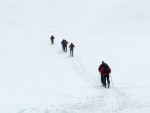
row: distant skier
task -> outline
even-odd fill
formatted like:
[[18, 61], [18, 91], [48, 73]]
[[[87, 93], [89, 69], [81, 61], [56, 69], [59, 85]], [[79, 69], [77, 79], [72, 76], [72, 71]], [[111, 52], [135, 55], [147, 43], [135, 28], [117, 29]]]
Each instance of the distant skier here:
[[99, 67], [98, 70], [101, 76], [101, 82], [104, 87], [104, 77], [100, 70], [101, 70], [105, 63], [103, 60], [102, 63]]
[[54, 39], [56, 38], [52, 35], [50, 38], [52, 46], [54, 43]]
[[68, 41], [65, 40], [64, 47], [64, 51], [67, 52], [67, 47]]
[[108, 89], [110, 85], [109, 74], [110, 72], [111, 74], [111, 70], [109, 66], [108, 66], [105, 62], [103, 67], [102, 65], [102, 69], [101, 67], [100, 71], [104, 78], [103, 77], [103, 82], [105, 89], [106, 87], [106, 81], [107, 79]]
[[66, 52], [67, 52], [67, 45], [68, 43], [64, 38], [61, 42], [63, 51]]
[[64, 38], [61, 42], [62, 46], [62, 50], [65, 51], [65, 40]]
[[75, 47], [73, 43], [71, 43], [69, 47], [70, 49], [70, 56], [74, 57], [73, 56], [73, 51], [74, 47]]

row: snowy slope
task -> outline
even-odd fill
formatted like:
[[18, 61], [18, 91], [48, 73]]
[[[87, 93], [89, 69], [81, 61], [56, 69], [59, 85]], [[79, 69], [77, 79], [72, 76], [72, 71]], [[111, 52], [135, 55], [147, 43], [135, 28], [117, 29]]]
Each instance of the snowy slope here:
[[[0, 21], [0, 50], [1, 54], [0, 59], [0, 113], [142, 113], [150, 113], [150, 82], [149, 71], [150, 63], [149, 45], [150, 11], [150, 2], [147, 0], [128, 0], [124, 1], [112, 0], [56, 0], [0, 0], [0, 12], [1, 16]], [[99, 74], [97, 70], [102, 60], [106, 61], [112, 69], [112, 73], [113, 87], [106, 89], [99, 85]], [[60, 41], [64, 38], [69, 41], [69, 43], [73, 42], [75, 45], [75, 57], [71, 58], [68, 53], [62, 53]], [[52, 34], [56, 37], [54, 45], [51, 45], [49, 38]]]

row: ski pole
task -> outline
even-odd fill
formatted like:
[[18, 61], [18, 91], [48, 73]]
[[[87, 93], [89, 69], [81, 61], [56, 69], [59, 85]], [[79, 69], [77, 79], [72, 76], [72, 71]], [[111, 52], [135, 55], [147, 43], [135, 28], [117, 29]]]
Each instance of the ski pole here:
[[113, 88], [113, 83], [111, 73], [110, 75], [112, 86]]

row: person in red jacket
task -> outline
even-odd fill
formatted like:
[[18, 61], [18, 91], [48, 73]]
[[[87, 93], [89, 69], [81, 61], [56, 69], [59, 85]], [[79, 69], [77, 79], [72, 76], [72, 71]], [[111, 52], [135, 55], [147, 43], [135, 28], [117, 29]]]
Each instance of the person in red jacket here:
[[75, 47], [73, 43], [71, 43], [69, 47], [70, 49], [70, 56], [74, 57], [73, 56], [73, 51], [74, 47]]
[[111, 70], [109, 66], [105, 63], [104, 65], [100, 70], [101, 74], [104, 76], [103, 81], [105, 89], [106, 87], [106, 81], [107, 79], [108, 89], [110, 85], [109, 74], [110, 72], [111, 74]]
[[98, 70], [101, 76], [101, 82], [104, 87], [104, 83], [103, 80], [104, 82], [104, 77], [100, 70], [102, 70], [100, 69], [104, 66], [105, 62], [103, 60], [102, 63], [99, 67]]

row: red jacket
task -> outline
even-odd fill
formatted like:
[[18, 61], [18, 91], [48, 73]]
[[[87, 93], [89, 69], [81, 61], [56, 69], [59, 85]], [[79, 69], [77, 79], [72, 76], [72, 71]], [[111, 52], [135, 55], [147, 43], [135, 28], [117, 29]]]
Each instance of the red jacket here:
[[100, 71], [101, 69], [104, 65], [105, 64], [101, 64], [98, 69], [99, 72], [102, 72]]
[[69, 48], [73, 49], [75, 46], [71, 43], [69, 47]]
[[109, 75], [107, 74], [111, 73], [111, 70], [109, 66], [108, 69], [110, 71], [106, 72], [104, 70], [104, 65], [100, 70], [101, 74], [104, 75]]

